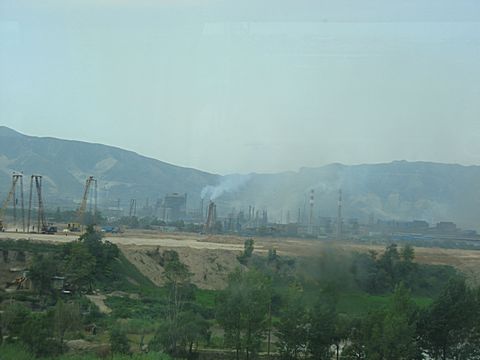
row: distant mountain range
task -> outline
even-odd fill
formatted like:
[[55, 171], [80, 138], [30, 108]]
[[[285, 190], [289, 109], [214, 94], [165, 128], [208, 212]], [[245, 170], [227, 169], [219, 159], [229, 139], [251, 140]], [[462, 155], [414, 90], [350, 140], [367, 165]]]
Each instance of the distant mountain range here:
[[0, 126], [0, 193], [2, 199], [11, 182], [12, 171], [22, 172], [26, 175], [39, 174], [43, 176], [44, 189], [46, 206], [55, 205], [74, 206], [70, 203], [81, 199], [86, 177], [93, 175], [98, 179], [99, 202], [113, 202], [120, 198], [125, 208], [127, 200], [137, 199], [140, 206], [148, 197], [152, 201], [171, 192], [185, 192], [189, 194], [200, 194], [202, 188], [209, 184], [214, 184], [219, 181], [220, 176], [193, 169], [176, 166], [139, 155], [133, 152], [105, 145], [43, 137], [26, 136], [6, 127]]
[[0, 125], [0, 200], [4, 199], [10, 185], [12, 171], [21, 171], [28, 176], [34, 173], [44, 175], [45, 206], [59, 206], [73, 209], [80, 199], [86, 178], [93, 174], [98, 180], [100, 206], [113, 206], [119, 198], [125, 209], [129, 199], [137, 199], [137, 204], [143, 204], [148, 197], [151, 204], [169, 192], [188, 193], [188, 207], [197, 209], [202, 194], [206, 199], [214, 198], [221, 213], [242, 209], [247, 210], [250, 204], [258, 210], [268, 210], [270, 219], [286, 221], [288, 216], [293, 221], [308, 212], [310, 190], [314, 190], [314, 216], [335, 217], [337, 208], [338, 190], [342, 190], [344, 216], [358, 218], [365, 222], [372, 213], [375, 218], [404, 220], [421, 219], [431, 223], [450, 220], [465, 228], [480, 228], [480, 166], [466, 166], [436, 163], [396, 161], [391, 163], [347, 166], [338, 163], [316, 168], [302, 168], [296, 172], [286, 172], [274, 174], [218, 175], [173, 165], [118, 148], [104, 145], [75, 141], [27, 136]]

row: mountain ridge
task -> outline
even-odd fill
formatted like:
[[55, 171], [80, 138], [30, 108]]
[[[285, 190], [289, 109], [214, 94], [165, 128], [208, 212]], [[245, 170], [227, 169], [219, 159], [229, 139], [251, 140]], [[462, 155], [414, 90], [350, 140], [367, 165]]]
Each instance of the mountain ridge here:
[[223, 175], [213, 174], [192, 168], [178, 166], [113, 146], [74, 140], [25, 135], [0, 125], [0, 198], [3, 198], [10, 184], [12, 171], [23, 170], [26, 175], [38, 173], [44, 176], [44, 189], [47, 206], [60, 206], [64, 208], [74, 208], [81, 197], [84, 183], [87, 176], [93, 175], [99, 180], [100, 206], [114, 206], [119, 198], [124, 205], [131, 199], [156, 201], [166, 194], [175, 192], [188, 194], [188, 208], [195, 209], [199, 207], [201, 193], [207, 194], [207, 198], [214, 197], [220, 212], [225, 215], [234, 208], [238, 211], [253, 206], [258, 210], [268, 210], [271, 220], [284, 220], [289, 212], [291, 221], [295, 221], [299, 214], [304, 216], [310, 190], [315, 190], [315, 217], [334, 217], [336, 213], [338, 193], [339, 188], [343, 191], [345, 218], [353, 217], [366, 222], [372, 213], [376, 218], [402, 220], [423, 219], [432, 223], [440, 221], [455, 221], [461, 226], [477, 228], [476, 212], [480, 207], [480, 166], [419, 161], [413, 162], [398, 160], [387, 163], [348, 165], [334, 163], [318, 167], [302, 167], [295, 171]]

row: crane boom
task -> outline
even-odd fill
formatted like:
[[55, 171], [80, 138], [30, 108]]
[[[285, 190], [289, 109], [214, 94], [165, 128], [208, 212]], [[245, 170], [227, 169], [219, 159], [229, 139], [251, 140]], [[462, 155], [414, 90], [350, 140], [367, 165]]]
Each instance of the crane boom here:
[[[96, 186], [96, 180], [93, 176], [89, 176], [86, 181], [83, 195], [81, 204], [79, 208], [77, 213], [78, 223], [81, 224], [83, 223], [84, 214], [86, 209], [87, 202], [91, 187], [94, 182]], [[96, 211], [96, 203], [95, 205], [95, 213]]]

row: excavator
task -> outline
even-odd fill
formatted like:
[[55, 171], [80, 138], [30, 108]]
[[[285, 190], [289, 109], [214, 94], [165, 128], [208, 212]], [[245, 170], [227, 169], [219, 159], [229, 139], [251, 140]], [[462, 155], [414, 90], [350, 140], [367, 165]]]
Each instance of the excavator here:
[[27, 279], [25, 276], [20, 276], [22, 277], [18, 277], [14, 280], [9, 282], [6, 282], [6, 289], [10, 288], [11, 286], [15, 286], [17, 291], [24, 288], [24, 284]]

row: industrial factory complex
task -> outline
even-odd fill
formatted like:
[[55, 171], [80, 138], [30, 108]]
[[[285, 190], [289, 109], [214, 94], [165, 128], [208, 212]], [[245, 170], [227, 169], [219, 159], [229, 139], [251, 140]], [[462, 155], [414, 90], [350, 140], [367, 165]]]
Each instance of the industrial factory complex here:
[[187, 193], [169, 193], [154, 202], [147, 200], [142, 206], [137, 206], [137, 199], [131, 199], [127, 209], [121, 208], [119, 199], [116, 206], [98, 207], [97, 179], [90, 175], [86, 180], [83, 189], [79, 189], [80, 200], [77, 209], [69, 209], [63, 217], [59, 217], [60, 208], [47, 208], [48, 200], [42, 196], [42, 175], [30, 175], [29, 193], [24, 193], [24, 174], [14, 173], [9, 191], [3, 200], [0, 210], [0, 231], [8, 231], [49, 234], [59, 232], [80, 232], [89, 224], [97, 225], [107, 232], [118, 232], [125, 228], [145, 228], [168, 232], [185, 231], [209, 234], [219, 233], [252, 236], [298, 237], [337, 240], [352, 240], [387, 236], [395, 241], [418, 241], [422, 242], [439, 240], [480, 241], [477, 231], [459, 229], [455, 223], [446, 221], [430, 224], [425, 220], [402, 221], [390, 219], [375, 219], [372, 213], [367, 223], [362, 223], [356, 218], [344, 218], [343, 209], [342, 190], [338, 190], [337, 208], [331, 209], [332, 217], [318, 216], [315, 211], [315, 191], [307, 191], [304, 208], [285, 211], [286, 216], [275, 219], [270, 218], [268, 208], [259, 209], [254, 205], [250, 205], [246, 208], [237, 210], [233, 208], [226, 212], [220, 213], [214, 200], [202, 199], [197, 207], [187, 208]]

